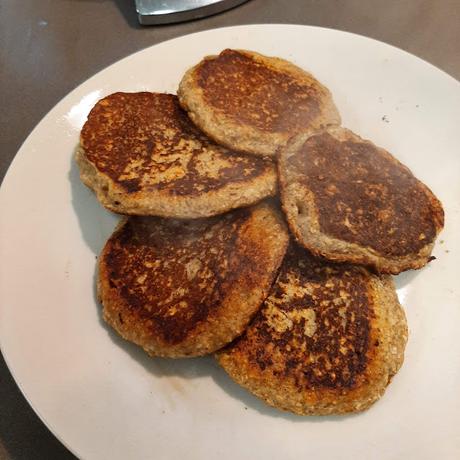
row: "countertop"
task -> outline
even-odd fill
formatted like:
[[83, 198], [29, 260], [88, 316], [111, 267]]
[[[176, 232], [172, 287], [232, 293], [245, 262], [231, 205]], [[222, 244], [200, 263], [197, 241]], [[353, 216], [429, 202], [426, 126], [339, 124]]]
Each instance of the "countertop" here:
[[[328, 0], [252, 0], [236, 8], [208, 18], [180, 24], [144, 27], [138, 24], [133, 0], [3, 0], [0, 4], [0, 99], [3, 105], [0, 114], [0, 180], [2, 180], [19, 147], [40, 119], [66, 94], [99, 70], [136, 51], [168, 39], [194, 32], [223, 26], [258, 23], [283, 23], [313, 25], [348, 31], [374, 38], [403, 49], [433, 64], [460, 80], [460, 0]], [[31, 409], [17, 387], [0, 354], [0, 459], [71, 459], [75, 458], [48, 430]]]

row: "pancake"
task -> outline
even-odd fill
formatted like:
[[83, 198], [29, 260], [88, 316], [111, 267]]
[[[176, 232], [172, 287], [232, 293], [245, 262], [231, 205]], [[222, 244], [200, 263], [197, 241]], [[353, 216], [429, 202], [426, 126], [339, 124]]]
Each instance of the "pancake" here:
[[205, 133], [219, 143], [235, 150], [265, 156], [274, 156], [278, 148], [284, 145], [291, 136], [297, 133], [331, 124], [340, 124], [340, 116], [333, 102], [330, 92], [309, 73], [285, 60], [273, 57], [268, 57], [251, 51], [226, 49], [217, 56], [206, 57], [194, 67], [187, 71], [179, 85], [178, 95], [181, 105], [188, 113], [193, 122]]
[[234, 380], [271, 406], [301, 415], [326, 415], [364, 411], [383, 395], [387, 386], [402, 364], [408, 331], [404, 312], [398, 302], [391, 277], [373, 275], [363, 267], [331, 263], [312, 256], [297, 245], [291, 245], [284, 260], [277, 279], [262, 307], [244, 334], [233, 343], [216, 354], [218, 362]]
[[122, 337], [141, 346], [152, 356], [187, 357], [204, 355], [221, 348], [243, 332], [267, 295], [285, 253], [288, 241], [287, 229], [279, 211], [269, 203], [263, 202], [252, 207], [239, 209], [218, 217], [192, 220], [180, 220], [137, 216], [126, 219], [107, 242], [99, 259], [98, 295], [103, 306], [103, 317]]
[[100, 202], [111, 211], [131, 215], [151, 215], [176, 218], [195, 218], [212, 216], [238, 207], [251, 205], [276, 192], [276, 172], [273, 164], [268, 160], [236, 153], [215, 144], [195, 128], [179, 105], [176, 95], [142, 92], [138, 93], [115, 93], [99, 101], [91, 111], [81, 133], [80, 148], [76, 155], [82, 181], [95, 191]]
[[420, 268], [428, 262], [436, 239], [444, 224], [444, 213], [441, 204], [428, 187], [414, 177], [410, 170], [393, 157], [390, 153], [361, 138], [347, 129], [335, 127], [313, 133], [295, 136], [280, 153], [278, 166], [282, 204], [291, 230], [298, 242], [315, 254], [333, 260], [367, 265], [379, 272], [396, 274], [404, 270]]

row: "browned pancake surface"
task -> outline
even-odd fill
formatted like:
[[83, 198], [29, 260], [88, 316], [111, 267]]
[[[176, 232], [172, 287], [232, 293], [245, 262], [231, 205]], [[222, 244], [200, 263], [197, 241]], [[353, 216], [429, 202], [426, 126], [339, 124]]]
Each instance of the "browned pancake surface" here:
[[201, 355], [221, 347], [240, 334], [265, 297], [285, 251], [288, 236], [280, 214], [268, 205], [262, 204], [255, 207], [238, 210], [217, 218], [182, 221], [170, 219], [132, 217], [110, 238], [101, 257], [99, 290], [104, 309], [104, 316], [124, 337], [141, 345], [152, 355], [175, 356]]
[[364, 372], [371, 356], [367, 356], [370, 345], [370, 322], [374, 316], [373, 307], [368, 298], [368, 281], [369, 275], [351, 267], [325, 267], [323, 262], [306, 255], [304, 250], [291, 248], [286, 257], [282, 271], [264, 306], [263, 310], [251, 326], [257, 337], [257, 349], [248, 349], [249, 360], [254, 362], [262, 370], [274, 365], [272, 346], [277, 350], [275, 375], [295, 375], [295, 383], [299, 392], [306, 389], [343, 388], [354, 388], [364, 377]]
[[193, 122], [208, 135], [221, 144], [233, 149], [263, 156], [274, 156], [278, 148], [286, 143], [293, 134], [340, 122], [340, 117], [328, 89], [306, 71], [283, 59], [265, 56], [251, 51], [226, 49], [217, 56], [208, 56], [194, 67], [186, 72], [179, 86], [178, 94], [181, 105], [186, 109]]
[[407, 332], [404, 314], [397, 301], [391, 281], [385, 278], [380, 279], [361, 268], [349, 265], [335, 265], [313, 257], [297, 246], [291, 245], [285, 258], [277, 280], [262, 308], [243, 336], [218, 354], [218, 360], [234, 379], [271, 405], [301, 414], [330, 414], [363, 410], [381, 396], [391, 377], [401, 365]]
[[255, 126], [259, 129], [267, 131], [296, 131], [309, 125], [320, 113], [319, 99], [321, 98], [319, 88], [295, 78], [295, 76], [274, 67], [270, 67], [262, 62], [255, 60], [253, 56], [234, 50], [227, 49], [214, 59], [204, 60], [197, 70], [197, 81], [202, 90], [207, 103], [217, 109], [223, 111], [237, 122]]
[[196, 217], [212, 215], [238, 206], [251, 204], [275, 192], [276, 178], [273, 165], [270, 161], [242, 154], [237, 154], [215, 144], [195, 128], [179, 105], [176, 95], [142, 92], [138, 93], [115, 93], [99, 101], [91, 111], [81, 133], [82, 161], [92, 169], [83, 180], [97, 191], [104, 205], [115, 211], [129, 214], [154, 215], [177, 217]]
[[341, 142], [326, 132], [308, 139], [295, 156], [291, 156], [288, 160], [289, 167], [296, 168], [304, 177], [315, 197], [316, 206], [320, 209], [319, 220], [321, 231], [340, 239], [370, 247], [380, 252], [396, 256], [400, 256], [419, 251], [428, 241], [432, 241], [436, 234], [436, 226], [433, 220], [433, 207], [429, 197], [409, 170], [387, 156], [381, 155], [375, 145], [350, 140]]
[[298, 136], [281, 155], [279, 167], [282, 187], [283, 204], [288, 216], [288, 220], [299, 242], [314, 252], [335, 260], [355, 262], [374, 266], [380, 271], [395, 273], [408, 268], [416, 268], [426, 263], [437, 235], [443, 226], [443, 212], [441, 204], [427, 187], [414, 177], [410, 170], [400, 163], [386, 151], [342, 128], [332, 128], [309, 136]]

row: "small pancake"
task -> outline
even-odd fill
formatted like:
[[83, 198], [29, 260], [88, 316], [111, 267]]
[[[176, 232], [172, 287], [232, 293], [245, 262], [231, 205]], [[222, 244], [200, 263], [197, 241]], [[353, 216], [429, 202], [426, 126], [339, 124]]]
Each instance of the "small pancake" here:
[[340, 116], [334, 104], [329, 90], [321, 84], [310, 74], [289, 62], [279, 58], [269, 57], [250, 51], [226, 49], [217, 56], [206, 57], [197, 65], [186, 72], [179, 86], [178, 94], [181, 105], [187, 110], [190, 117], [198, 127], [217, 142], [232, 149], [259, 155], [274, 156], [278, 148], [284, 145], [293, 134], [331, 124], [340, 124]]
[[176, 95], [143, 92], [139, 93], [115, 93], [99, 101], [91, 111], [81, 133], [81, 147], [76, 154], [82, 181], [95, 191], [100, 202], [107, 208], [117, 213], [135, 215], [151, 215], [178, 218], [195, 218], [216, 215], [238, 207], [250, 205], [276, 193], [276, 173], [274, 165], [268, 160], [235, 153], [215, 144], [198, 131], [180, 107]]
[[429, 261], [436, 237], [443, 228], [444, 214], [441, 203], [425, 185], [414, 177], [410, 170], [383, 149], [343, 128], [331, 128], [311, 134], [302, 134], [294, 137], [280, 153], [278, 166], [282, 203], [290, 228], [298, 242], [314, 253], [336, 261], [351, 262], [371, 266], [379, 272], [396, 274], [404, 270], [420, 268]]
[[269, 203], [263, 202], [252, 207], [236, 210], [219, 217], [184, 221], [151, 217], [131, 217], [121, 224], [106, 244], [99, 259], [98, 293], [103, 307], [103, 318], [124, 338], [141, 346], [152, 356], [177, 357], [200, 356], [217, 350], [242, 333], [267, 295], [286, 250], [288, 239], [287, 229], [279, 211]]
[[390, 277], [373, 275], [362, 267], [331, 263], [314, 257], [301, 247], [292, 244], [288, 250], [277, 279], [262, 307], [244, 334], [233, 343], [216, 354], [217, 360], [235, 381], [272, 406], [301, 415], [326, 415], [358, 412], [366, 409], [383, 395], [387, 386], [402, 364], [408, 331], [404, 312], [399, 303]]

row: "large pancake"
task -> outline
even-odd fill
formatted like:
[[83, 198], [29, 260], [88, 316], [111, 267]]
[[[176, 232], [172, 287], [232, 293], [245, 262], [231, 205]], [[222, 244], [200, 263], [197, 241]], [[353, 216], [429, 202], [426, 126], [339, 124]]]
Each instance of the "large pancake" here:
[[289, 62], [282, 59], [264, 56], [251, 51], [226, 49], [217, 56], [209, 56], [185, 73], [179, 87], [178, 94], [180, 102], [196, 125], [208, 135], [219, 143], [233, 149], [259, 155], [274, 156], [278, 148], [286, 143], [293, 134], [331, 124], [340, 124], [340, 116], [333, 102], [330, 92], [310, 74]]
[[81, 133], [81, 149], [76, 153], [82, 181], [95, 191], [100, 202], [109, 209], [122, 214], [147, 215], [181, 218], [193, 218], [211, 216], [239, 207], [250, 205], [276, 192], [276, 174], [273, 164], [268, 160], [232, 152], [212, 142], [196, 129], [178, 103], [176, 95], [143, 92], [139, 93], [115, 93], [99, 101], [91, 111]]
[[267, 295], [286, 250], [288, 239], [287, 229], [279, 211], [273, 205], [263, 202], [252, 207], [236, 210], [219, 217], [186, 221], [151, 217], [130, 217], [115, 232], [106, 244], [99, 259], [98, 293], [103, 306], [103, 318], [124, 338], [141, 346], [152, 356], [181, 357], [198, 356], [215, 351], [241, 334]]
[[332, 263], [312, 257], [302, 247], [291, 245], [284, 260], [277, 279], [261, 309], [244, 334], [232, 344], [217, 353], [218, 361], [234, 380], [272, 406], [302, 415], [326, 415], [363, 411], [382, 396], [392, 377], [402, 365], [407, 337], [407, 326], [404, 312], [400, 306], [390, 277], [373, 275], [362, 267]]
[[357, 263], [371, 266], [379, 272], [396, 274], [404, 270], [419, 268], [425, 265], [429, 259], [437, 236], [443, 227], [444, 215], [441, 203], [425, 185], [414, 177], [411, 171], [386, 151], [363, 139], [345, 128], [331, 128], [311, 134], [302, 134], [294, 137], [280, 153], [278, 166], [282, 201], [289, 225], [298, 242], [314, 253], [333, 260]]

